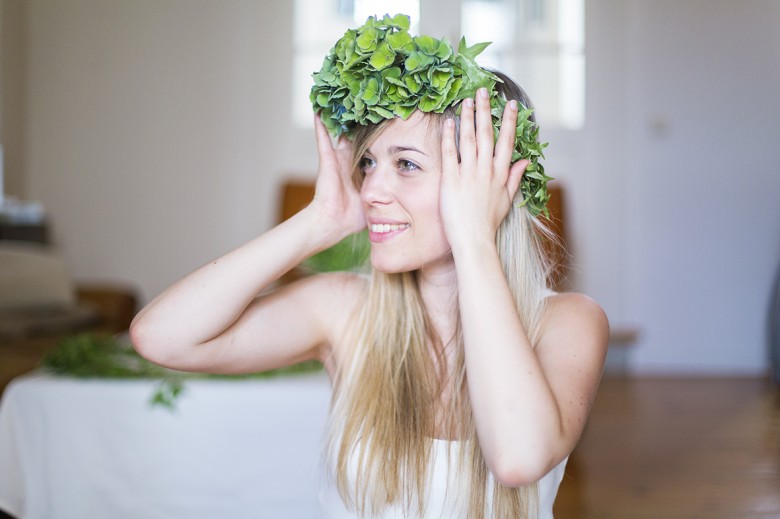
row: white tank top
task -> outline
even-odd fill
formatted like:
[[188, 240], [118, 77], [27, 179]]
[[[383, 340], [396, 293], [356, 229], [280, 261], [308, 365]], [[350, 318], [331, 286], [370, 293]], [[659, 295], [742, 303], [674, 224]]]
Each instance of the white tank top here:
[[[384, 519], [448, 519], [464, 516], [458, 512], [467, 499], [456, 500], [459, 495], [463, 497], [464, 493], [458, 491], [459, 482], [456, 474], [449, 470], [449, 463], [456, 467], [458, 462], [455, 458], [457, 443], [445, 440], [434, 439], [429, 473], [430, 481], [428, 492], [428, 500], [424, 516], [406, 516], [401, 506], [393, 506], [377, 517]], [[335, 484], [332, 470], [324, 470], [319, 492], [320, 519], [354, 519], [360, 517], [357, 513], [346, 508]], [[564, 471], [568, 457], [555, 467], [538, 482], [538, 514], [535, 519], [553, 519], [553, 504], [563, 477]], [[453, 459], [448, 463], [448, 451], [451, 447]]]

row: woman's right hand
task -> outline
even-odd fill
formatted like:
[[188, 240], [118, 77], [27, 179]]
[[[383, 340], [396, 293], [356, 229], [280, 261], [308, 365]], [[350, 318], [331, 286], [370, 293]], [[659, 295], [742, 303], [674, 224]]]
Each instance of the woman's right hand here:
[[351, 178], [352, 172], [353, 150], [352, 143], [345, 137], [341, 135], [334, 150], [330, 136], [320, 118], [320, 114], [315, 114], [315, 130], [319, 159], [319, 165], [314, 198], [309, 207], [315, 211], [321, 223], [334, 232], [340, 239], [365, 228], [366, 222], [359, 193], [354, 186]]

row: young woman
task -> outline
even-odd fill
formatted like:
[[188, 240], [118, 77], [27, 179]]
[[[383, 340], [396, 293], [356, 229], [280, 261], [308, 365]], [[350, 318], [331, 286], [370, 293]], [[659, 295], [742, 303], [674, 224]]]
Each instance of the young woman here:
[[[345, 94], [325, 65], [317, 83], [329, 82], [332, 93], [320, 98], [322, 87], [311, 95], [323, 112], [314, 119], [320, 162], [314, 201], [295, 216], [248, 243], [193, 272], [162, 293], [138, 314], [130, 331], [137, 351], [154, 362], [177, 369], [223, 373], [244, 373], [271, 369], [310, 359], [323, 361], [334, 389], [327, 457], [327, 473], [320, 495], [323, 517], [518, 517], [549, 518], [567, 458], [581, 434], [601, 374], [608, 336], [607, 318], [597, 304], [582, 295], [552, 293], [547, 286], [548, 267], [540, 242], [541, 219], [528, 208], [528, 191], [520, 188], [526, 169], [537, 166], [536, 157], [512, 162], [520, 132], [519, 113], [528, 118], [527, 103], [519, 88], [480, 68], [488, 86], [471, 88], [473, 50], [461, 46], [459, 57], [427, 39], [406, 39], [403, 19], [385, 17], [382, 23], [373, 19], [338, 42], [333, 54], [354, 60], [340, 70], [350, 82], [361, 67], [372, 77], [384, 80], [377, 107], [389, 98], [395, 113], [373, 111], [355, 100], [368, 96], [366, 88]], [[365, 228], [371, 242], [371, 276], [348, 273], [316, 275], [259, 296], [282, 275], [308, 257]], [[418, 72], [418, 61], [408, 61], [419, 51], [434, 56], [424, 89], [435, 86], [435, 73], [449, 65], [454, 73], [437, 106], [403, 96], [415, 86], [404, 75]], [[347, 110], [384, 114], [384, 120], [362, 122]], [[397, 55], [394, 62], [376, 56], [384, 44]], [[364, 48], [365, 60], [350, 57], [357, 47]], [[342, 134], [334, 147], [327, 130]], [[396, 92], [393, 81], [412, 87]], [[374, 42], [360, 41], [368, 31]], [[389, 69], [400, 63], [401, 75]], [[506, 108], [497, 112], [496, 99]]]

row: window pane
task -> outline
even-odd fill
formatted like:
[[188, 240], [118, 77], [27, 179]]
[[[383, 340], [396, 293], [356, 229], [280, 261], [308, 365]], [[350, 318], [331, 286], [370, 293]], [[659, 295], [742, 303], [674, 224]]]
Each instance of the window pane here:
[[[460, 30], [456, 27], [448, 28], [446, 32], [463, 34], [470, 45], [487, 41], [493, 42], [477, 59], [482, 66], [499, 69], [520, 83], [534, 102], [540, 122], [551, 128], [580, 129], [584, 125], [585, 109], [584, 0], [461, 0]], [[311, 128], [312, 120], [308, 94], [312, 84], [311, 74], [321, 66], [322, 59], [339, 37], [349, 28], [363, 23], [368, 16], [404, 12], [412, 17], [412, 33], [417, 34], [420, 20], [420, 0], [295, 0], [293, 87], [293, 114], [296, 125]]]
[[584, 123], [585, 58], [584, 53], [584, 0], [463, 0], [462, 5], [462, 23], [463, 33], [470, 44], [486, 41], [494, 42], [477, 59], [482, 66], [501, 70], [517, 81], [528, 93], [537, 109], [538, 119], [546, 126], [554, 128], [579, 129]]
[[401, 13], [408, 14], [411, 19], [411, 32], [416, 34], [419, 23], [419, 0], [295, 0], [293, 41], [294, 47], [293, 80], [293, 119], [296, 126], [304, 128], [312, 127], [312, 110], [308, 97], [313, 81], [311, 75], [321, 67], [322, 61], [337, 39], [341, 37], [347, 29], [364, 23], [368, 16]]

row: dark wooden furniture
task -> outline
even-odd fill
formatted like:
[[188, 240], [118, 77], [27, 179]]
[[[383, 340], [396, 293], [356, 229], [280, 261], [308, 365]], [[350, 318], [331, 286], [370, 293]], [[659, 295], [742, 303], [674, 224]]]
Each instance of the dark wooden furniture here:
[[44, 244], [49, 243], [49, 234], [48, 227], [45, 223], [39, 224], [19, 224], [4, 222], [0, 221], [0, 240], [7, 240], [35, 242]]
[[127, 331], [137, 309], [137, 298], [133, 289], [125, 286], [102, 284], [100, 285], [80, 285], [76, 287], [78, 304], [74, 311], [79, 315], [69, 315], [58, 320], [56, 316], [41, 316], [40, 322], [35, 322], [35, 316], [28, 316], [26, 322], [21, 315], [16, 327], [20, 333], [0, 336], [0, 393], [13, 378], [37, 368], [44, 356], [64, 338], [70, 335], [80, 333], [96, 333], [115, 334]]

